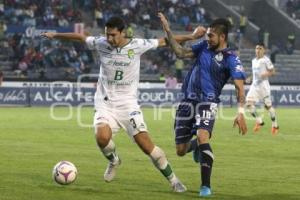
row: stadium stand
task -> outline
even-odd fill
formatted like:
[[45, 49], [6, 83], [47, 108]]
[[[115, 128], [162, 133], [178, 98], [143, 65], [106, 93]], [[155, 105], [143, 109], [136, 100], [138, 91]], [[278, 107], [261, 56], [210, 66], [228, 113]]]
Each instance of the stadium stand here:
[[[10, 0], [5, 0], [0, 3], [0, 69], [4, 74], [6, 80], [37, 80], [41, 81], [64, 80], [75, 80], [79, 75], [91, 73], [97, 74], [99, 70], [97, 62], [93, 57], [93, 52], [87, 50], [84, 46], [77, 43], [51, 41], [41, 38], [36, 35], [29, 37], [27, 32], [21, 31], [20, 27], [42, 27], [41, 30], [52, 30], [53, 27], [58, 28], [65, 28], [72, 31], [75, 23], [79, 23], [84, 22], [89, 32], [96, 34], [103, 33], [103, 26], [106, 20], [115, 13], [119, 13], [129, 24], [131, 29], [131, 33], [138, 37], [153, 38], [161, 36], [162, 33], [159, 21], [156, 16], [157, 11], [163, 11], [172, 23], [172, 27], [176, 30], [180, 30], [191, 31], [198, 24], [206, 24], [210, 22], [211, 18], [216, 17], [215, 13], [210, 13], [205, 9], [202, 1], [196, 0], [174, 0], [170, 1], [132, 0], [127, 1], [121, 0], [116, 0], [114, 4], [108, 1], [98, 0], [80, 0], [76, 1], [60, 0], [47, 1], [45, 0], [26, 0], [22, 1]], [[300, 53], [296, 50], [272, 45], [270, 52], [272, 60], [276, 62], [277, 76], [271, 79], [271, 83], [279, 84], [284, 83], [292, 84], [300, 82], [296, 76], [300, 71]], [[148, 81], [158, 81], [163, 74], [175, 74], [176, 70], [175, 66], [176, 58], [174, 54], [166, 48], [163, 48], [158, 50], [149, 52], [142, 57], [141, 72], [141, 80]], [[233, 29], [234, 30], [229, 36], [232, 43], [236, 48], [241, 47], [240, 42], [243, 48], [239, 50], [242, 61], [248, 70], [251, 65], [251, 60], [254, 56], [253, 44], [246, 40], [240, 40], [239, 35], [235, 33], [238, 29], [238, 24], [236, 20]], [[190, 61], [184, 61], [182, 72], [183, 76], [190, 66]], [[19, 31], [13, 31], [17, 26]], [[285, 3], [288, 7], [290, 0]], [[292, 9], [298, 10], [297, 6]], [[148, 4], [147, 9], [144, 5]]]
[[281, 0], [278, 6], [283, 10], [294, 20], [300, 25], [300, 1], [298, 0]]

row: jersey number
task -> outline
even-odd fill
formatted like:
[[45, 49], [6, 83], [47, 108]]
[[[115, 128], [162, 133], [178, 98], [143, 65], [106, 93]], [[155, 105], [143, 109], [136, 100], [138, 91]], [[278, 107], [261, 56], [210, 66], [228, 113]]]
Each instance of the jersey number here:
[[131, 118], [130, 121], [133, 127], [133, 128], [137, 128], [136, 122], [135, 122], [134, 118]]
[[114, 80], [122, 80], [123, 78], [123, 76], [124, 72], [120, 70], [116, 70], [116, 71], [115, 75]]

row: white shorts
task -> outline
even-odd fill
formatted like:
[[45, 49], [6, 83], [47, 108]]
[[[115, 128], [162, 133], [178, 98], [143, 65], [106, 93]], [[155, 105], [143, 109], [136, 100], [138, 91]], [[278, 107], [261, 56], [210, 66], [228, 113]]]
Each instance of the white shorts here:
[[257, 102], [261, 101], [267, 106], [272, 106], [271, 93], [270, 87], [266, 85], [258, 85], [260, 86], [251, 85], [246, 97], [246, 101], [248, 102], [252, 102], [259, 103]]
[[120, 130], [118, 129], [123, 128], [131, 138], [140, 132], [148, 132], [147, 129], [146, 123], [144, 121], [143, 114], [141, 110], [138, 105], [137, 105], [130, 107], [120, 109], [116, 109], [116, 107], [113, 108], [106, 105], [102, 105], [104, 106], [98, 106], [94, 115], [94, 122], [95, 132], [96, 134], [96, 129], [98, 124], [103, 123], [105, 123], [109, 125], [112, 130], [113, 134], [115, 134]]

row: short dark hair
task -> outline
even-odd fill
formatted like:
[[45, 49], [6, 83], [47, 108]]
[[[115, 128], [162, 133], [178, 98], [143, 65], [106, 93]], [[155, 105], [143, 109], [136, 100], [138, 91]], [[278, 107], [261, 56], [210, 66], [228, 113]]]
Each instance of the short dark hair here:
[[262, 42], [257, 42], [256, 45], [261, 46], [264, 48], [265, 48], [265, 44]]
[[112, 16], [114, 17], [109, 18], [105, 25], [105, 27], [110, 28], [116, 28], [119, 29], [117, 30], [121, 32], [125, 29], [126, 25], [123, 19], [117, 16]]
[[4, 75], [2, 71], [0, 71], [0, 77], [4, 77], [2, 76]]
[[225, 39], [226, 41], [228, 37], [228, 33], [229, 31], [231, 26], [230, 22], [226, 19], [222, 18], [217, 18], [219, 19], [215, 19], [209, 26], [210, 28], [214, 28], [219, 34], [223, 34], [225, 35]]

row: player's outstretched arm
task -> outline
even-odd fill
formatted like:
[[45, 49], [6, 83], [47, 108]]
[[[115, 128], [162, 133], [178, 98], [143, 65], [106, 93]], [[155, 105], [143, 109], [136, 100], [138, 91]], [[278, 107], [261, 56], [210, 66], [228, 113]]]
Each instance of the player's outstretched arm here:
[[244, 80], [240, 80], [236, 79], [237, 80], [234, 80], [235, 87], [236, 89], [236, 93], [238, 105], [238, 113], [234, 121], [233, 127], [234, 125], [234, 127], [238, 126], [239, 130], [239, 133], [242, 133], [243, 135], [247, 133], [247, 127], [245, 119], [245, 113], [244, 109], [245, 99], [244, 82]]
[[74, 33], [63, 33], [49, 32], [45, 32], [47, 33], [42, 33], [41, 36], [44, 37], [48, 38], [49, 39], [54, 39], [67, 40], [74, 41], [85, 42], [87, 36], [83, 35], [84, 34]]
[[170, 46], [173, 50], [177, 56], [177, 57], [182, 58], [188, 58], [194, 57], [194, 54], [191, 48], [185, 48], [183, 47], [178, 43], [173, 35], [173, 34], [170, 29], [169, 24], [167, 20], [163, 14], [162, 13], [158, 13], [158, 17], [160, 18], [163, 28], [167, 35], [168, 41], [168, 42]]

